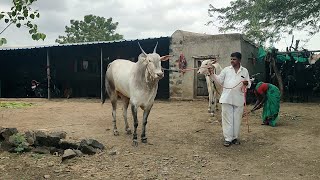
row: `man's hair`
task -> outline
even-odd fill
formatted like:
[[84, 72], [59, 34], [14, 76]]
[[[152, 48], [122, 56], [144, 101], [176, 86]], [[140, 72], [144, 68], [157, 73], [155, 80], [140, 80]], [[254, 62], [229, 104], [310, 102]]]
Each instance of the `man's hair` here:
[[231, 54], [231, 57], [235, 57], [239, 59], [240, 61], [242, 57], [242, 56], [240, 52], [235, 52]]

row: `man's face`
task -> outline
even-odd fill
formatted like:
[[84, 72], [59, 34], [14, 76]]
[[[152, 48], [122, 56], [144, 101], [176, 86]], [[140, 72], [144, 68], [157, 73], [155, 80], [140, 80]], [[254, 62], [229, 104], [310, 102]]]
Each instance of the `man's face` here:
[[240, 65], [240, 60], [236, 57], [231, 57], [231, 65], [234, 67], [236, 67]]

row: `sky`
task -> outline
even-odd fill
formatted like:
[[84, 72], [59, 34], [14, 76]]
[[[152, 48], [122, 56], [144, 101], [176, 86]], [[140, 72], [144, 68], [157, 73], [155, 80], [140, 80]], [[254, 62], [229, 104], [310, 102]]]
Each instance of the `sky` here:
[[[48, 36], [45, 40], [33, 41], [26, 28], [18, 28], [11, 26], [5, 31], [0, 36], [6, 38], [8, 42], [5, 47], [17, 47], [54, 44], [59, 35], [65, 35], [65, 26], [70, 26], [70, 19], [82, 20], [85, 15], [91, 14], [107, 18], [112, 17], [114, 22], [119, 22], [117, 33], [124, 35], [124, 39], [154, 38], [164, 36], [171, 36], [177, 30], [182, 30], [199, 33], [213, 34], [221, 34], [216, 26], [210, 25], [205, 25], [208, 21], [212, 20], [208, 15], [209, 4], [219, 7], [226, 7], [232, 0], [142, 0], [38, 0], [32, 7], [39, 10], [40, 14], [40, 18], [35, 21], [38, 25], [39, 31], [44, 33]], [[304, 45], [305, 48], [311, 50], [320, 49], [320, 32], [312, 37], [309, 42], [301, 42], [300, 45]], [[291, 36], [284, 35], [284, 38], [274, 46], [281, 50], [290, 45], [291, 41]], [[9, 10], [12, 4], [12, 0], [0, 0], [0, 10], [3, 11]], [[299, 32], [295, 34], [295, 39], [305, 40], [311, 38], [302, 33]], [[0, 31], [5, 27], [5, 23], [0, 21]]]

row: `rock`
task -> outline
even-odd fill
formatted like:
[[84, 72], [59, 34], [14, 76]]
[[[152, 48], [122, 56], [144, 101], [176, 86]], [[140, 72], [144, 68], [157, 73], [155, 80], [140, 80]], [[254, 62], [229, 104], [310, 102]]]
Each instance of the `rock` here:
[[56, 131], [58, 132], [53, 132], [49, 133], [49, 136], [55, 137], [59, 137], [61, 139], [65, 139], [67, 134], [65, 131]]
[[70, 159], [76, 157], [77, 154], [71, 149], [66, 149], [68, 150], [65, 150], [62, 157], [62, 161], [67, 160], [65, 159]]
[[46, 144], [46, 140], [47, 136], [45, 132], [40, 131], [36, 131], [34, 134], [35, 138], [35, 145], [38, 146], [44, 146], [42, 145]]
[[79, 150], [74, 150], [75, 154], [76, 152], [77, 157], [82, 157], [83, 155], [83, 153]]
[[50, 152], [48, 148], [46, 147], [37, 147], [31, 150], [31, 151], [35, 153], [42, 154], [49, 154]]
[[112, 156], [117, 154], [117, 152], [113, 150], [114, 151], [110, 151], [108, 154], [111, 156]]
[[15, 128], [3, 128], [2, 130], [1, 128], [0, 135], [0, 139], [7, 141], [9, 140], [9, 137], [13, 135], [18, 133], [18, 130]]
[[50, 152], [50, 154], [55, 155], [59, 155], [63, 154], [64, 150], [62, 149], [61, 149], [54, 147], [50, 147], [48, 148]]
[[57, 133], [51, 133], [47, 135], [46, 133], [41, 131], [37, 131], [35, 134], [36, 138], [36, 143], [34, 143], [38, 146], [56, 147], [59, 147], [59, 143], [62, 135]]
[[81, 152], [85, 154], [91, 155], [96, 154], [97, 150], [96, 152], [96, 149], [88, 145], [81, 145], [83, 146], [80, 145]]
[[93, 147], [96, 148], [103, 150], [105, 149], [104, 145], [97, 141], [98, 140], [90, 139], [85, 139], [87, 140], [82, 140], [80, 144], [81, 147], [81, 144], [85, 144]]
[[80, 145], [78, 142], [70, 140], [66, 141], [68, 140], [60, 140], [59, 145], [60, 148], [65, 150], [66, 149], [78, 149]]
[[33, 146], [36, 140], [35, 133], [32, 131], [27, 131], [26, 133], [25, 131], [25, 136], [28, 143], [30, 143], [28, 144], [32, 146], [32, 144]]
[[3, 141], [5, 142], [1, 142], [0, 149], [4, 151], [12, 151], [14, 148], [11, 143], [7, 142], [9, 141]]
[[45, 180], [46, 179], [49, 179], [50, 177], [50, 175], [44, 175]]

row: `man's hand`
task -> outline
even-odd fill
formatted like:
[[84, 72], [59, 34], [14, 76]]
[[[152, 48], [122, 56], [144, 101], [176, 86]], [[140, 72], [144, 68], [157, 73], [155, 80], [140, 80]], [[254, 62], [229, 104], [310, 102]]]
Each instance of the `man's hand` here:
[[243, 81], [243, 85], [246, 86], [248, 86], [248, 81]]

